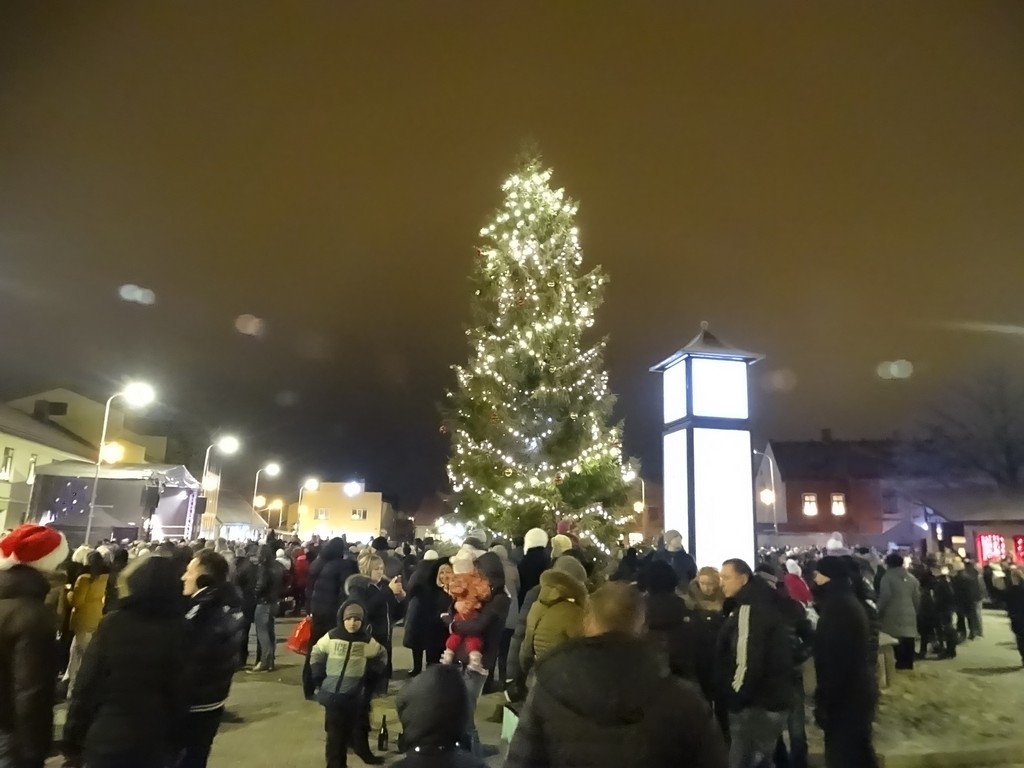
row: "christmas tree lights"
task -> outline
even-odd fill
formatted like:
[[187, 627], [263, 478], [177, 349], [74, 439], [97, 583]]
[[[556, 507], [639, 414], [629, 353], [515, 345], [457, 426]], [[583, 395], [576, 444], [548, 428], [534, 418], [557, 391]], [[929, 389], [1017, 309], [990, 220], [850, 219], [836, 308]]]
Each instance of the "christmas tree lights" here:
[[467, 332], [471, 355], [466, 365], [454, 367], [458, 387], [448, 394], [443, 431], [452, 441], [448, 473], [458, 501], [458, 517], [510, 535], [538, 526], [553, 532], [557, 520], [573, 520], [573, 529], [607, 553], [633, 515], [623, 508], [627, 499], [624, 475], [631, 471], [621, 452], [621, 426], [611, 424], [614, 401], [603, 366], [604, 341], [583, 349], [583, 334], [592, 328], [607, 279], [599, 268], [583, 273], [575, 203], [549, 184], [552, 172], [531, 159], [503, 184], [504, 204], [480, 233], [482, 243], [473, 276], [472, 327]]

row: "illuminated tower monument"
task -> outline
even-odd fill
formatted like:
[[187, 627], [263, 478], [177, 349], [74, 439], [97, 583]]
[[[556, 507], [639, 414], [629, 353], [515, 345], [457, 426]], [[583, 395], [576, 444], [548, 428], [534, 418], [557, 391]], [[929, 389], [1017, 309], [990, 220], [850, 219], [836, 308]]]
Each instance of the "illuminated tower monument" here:
[[709, 332], [705, 322], [700, 333], [680, 350], [650, 370], [663, 373], [664, 429], [664, 529], [681, 531], [684, 545], [700, 566], [720, 566], [725, 559], [741, 557], [753, 567], [755, 560], [755, 511], [753, 495], [752, 451], [749, 424], [748, 366], [763, 356], [727, 346]]

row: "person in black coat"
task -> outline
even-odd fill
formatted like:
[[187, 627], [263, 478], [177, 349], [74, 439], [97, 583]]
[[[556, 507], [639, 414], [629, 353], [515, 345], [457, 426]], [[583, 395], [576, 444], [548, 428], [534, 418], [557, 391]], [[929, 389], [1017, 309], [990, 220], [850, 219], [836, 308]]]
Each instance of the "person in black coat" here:
[[646, 598], [646, 624], [649, 637], [673, 675], [696, 682], [696, 665], [697, 633], [691, 613], [683, 599], [676, 593], [677, 577], [671, 565], [662, 561], [654, 561], [649, 567], [645, 576]]
[[435, 559], [421, 562], [417, 567], [409, 583], [403, 644], [413, 652], [413, 663], [412, 676], [419, 674], [423, 668], [424, 660], [427, 665], [439, 663], [449, 631], [441, 617], [450, 605], [451, 599], [439, 582], [439, 573], [443, 567], [450, 568], [450, 564], [445, 560]]
[[270, 672], [275, 670], [276, 658], [276, 640], [275, 623], [278, 612], [278, 606], [284, 589], [285, 571], [281, 564], [277, 562], [275, 544], [265, 544], [260, 547], [258, 557], [255, 589], [256, 605], [253, 622], [256, 630], [258, 662], [251, 672]]
[[[357, 564], [353, 561], [345, 558], [346, 546], [344, 539], [335, 537], [323, 544], [316, 559], [311, 563], [306, 588], [306, 598], [307, 612], [311, 619], [311, 638], [316, 639], [322, 637], [337, 625], [337, 613], [345, 598], [345, 583], [347, 578], [358, 572]], [[309, 650], [308, 648], [302, 674], [304, 694], [307, 699], [312, 700], [314, 695], [314, 687], [309, 666]]]
[[177, 754], [187, 711], [187, 694], [184, 605], [177, 565], [168, 558], [150, 557], [132, 562], [123, 572], [119, 609], [103, 618], [87, 650], [72, 695], [63, 734], [65, 754], [72, 766], [83, 762], [89, 768], [164, 768], [170, 758]]
[[[240, 668], [245, 667], [248, 661], [249, 649], [249, 637], [254, 618], [256, 603], [256, 578], [257, 570], [247, 550], [240, 550], [236, 557], [234, 583], [241, 597], [242, 617], [240, 629], [240, 640], [238, 664]], [[261, 662], [257, 654], [256, 663]]]
[[465, 687], [458, 669], [451, 666], [433, 665], [415, 680], [404, 686], [398, 694], [396, 703], [398, 715], [403, 728], [403, 741], [408, 755], [394, 764], [395, 768], [485, 768], [484, 762], [460, 749], [459, 743], [464, 734], [462, 725], [471, 715]]
[[826, 556], [818, 562], [814, 578], [816, 584], [819, 615], [814, 641], [814, 661], [817, 679], [815, 698], [815, 719], [825, 734], [825, 760], [828, 768], [871, 768], [879, 765], [872, 744], [872, 725], [878, 698], [878, 691], [875, 665], [868, 662], [871, 630], [866, 610], [856, 596], [851, 579], [851, 570], [842, 557]]
[[1024, 575], [1018, 566], [1011, 566], [1007, 573], [1004, 587], [1000, 590], [993, 586], [994, 594], [997, 594], [1009, 617], [1011, 629], [1015, 636], [1016, 646], [1021, 658], [1022, 665], [1024, 665]]
[[621, 768], [726, 768], [727, 755], [722, 735], [712, 720], [711, 712], [695, 687], [669, 674], [643, 639], [643, 601], [634, 587], [615, 581], [598, 589], [588, 600], [584, 637], [571, 639], [557, 648], [537, 667], [536, 677], [509, 748], [506, 768], [568, 768], [572, 766], [613, 766]]
[[683, 590], [687, 589], [690, 582], [696, 578], [698, 570], [694, 558], [683, 548], [682, 536], [678, 531], [670, 530], [665, 532], [663, 539], [664, 549], [658, 550], [654, 555], [654, 559], [666, 561], [671, 565], [676, 573], [679, 585]]
[[534, 528], [527, 532], [524, 538], [525, 553], [518, 565], [520, 578], [519, 593], [519, 606], [523, 605], [528, 592], [539, 584], [541, 574], [550, 567], [550, 559], [547, 551], [548, 537], [544, 531], [538, 528]]
[[211, 746], [224, 715], [226, 702], [237, 663], [236, 649], [240, 640], [241, 612], [232, 586], [228, 581], [229, 566], [224, 557], [210, 550], [201, 550], [190, 563], [183, 577], [184, 593], [190, 602], [186, 615], [186, 653], [188, 657], [188, 698], [189, 710], [183, 735], [183, 753], [176, 768], [206, 768]]

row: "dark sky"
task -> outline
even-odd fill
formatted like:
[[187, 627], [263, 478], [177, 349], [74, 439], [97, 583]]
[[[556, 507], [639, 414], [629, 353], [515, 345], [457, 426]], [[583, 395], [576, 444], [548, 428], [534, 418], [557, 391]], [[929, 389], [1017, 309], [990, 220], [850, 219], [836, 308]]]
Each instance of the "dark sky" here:
[[[647, 369], [690, 338], [704, 319], [727, 341], [766, 353], [754, 383], [759, 433], [807, 437], [828, 425], [844, 436], [870, 436], [901, 426], [960, 370], [1024, 351], [1024, 338], [951, 329], [946, 323], [1024, 324], [1024, 5], [1017, 0], [826, 3], [590, 2], [247, 2], [3, 3], [0, 22], [0, 395], [15, 396], [61, 384], [100, 396], [124, 375], [144, 375], [159, 386], [164, 414], [200, 426], [234, 425], [248, 436], [248, 460], [278, 456], [289, 466], [288, 488], [309, 470], [340, 478], [354, 474], [407, 499], [442, 482], [443, 452], [435, 407], [450, 379], [448, 365], [465, 358], [466, 281], [478, 229], [499, 201], [499, 186], [525, 141], [535, 141], [561, 184], [578, 200], [585, 259], [603, 265], [612, 278], [598, 326], [611, 337], [606, 361], [627, 424], [626, 448], [659, 473], [659, 382]], [[916, 366], [911, 380], [885, 383], [876, 376], [878, 362], [903, 358]], [[122, 302], [117, 289], [128, 282], [155, 291], [153, 307]], [[234, 331], [234, 319], [246, 312], [264, 319], [267, 332], [257, 340]], [[226, 482], [246, 488], [246, 463]]]

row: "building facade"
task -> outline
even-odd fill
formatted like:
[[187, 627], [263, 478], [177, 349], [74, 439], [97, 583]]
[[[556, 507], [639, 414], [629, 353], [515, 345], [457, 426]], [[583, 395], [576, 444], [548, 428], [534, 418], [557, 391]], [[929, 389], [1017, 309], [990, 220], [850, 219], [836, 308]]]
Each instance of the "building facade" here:
[[43, 423], [16, 409], [0, 404], [0, 531], [15, 527], [27, 519], [39, 469], [51, 463], [68, 460], [95, 461], [95, 448], [51, 425]]
[[287, 516], [287, 528], [304, 541], [315, 535], [325, 539], [343, 535], [351, 542], [367, 542], [379, 535], [394, 535], [395, 512], [391, 504], [384, 500], [382, 493], [368, 491], [360, 485], [360, 492], [351, 494], [350, 483], [334, 482], [322, 482], [317, 491], [303, 491], [301, 506], [297, 503], [289, 506]]

